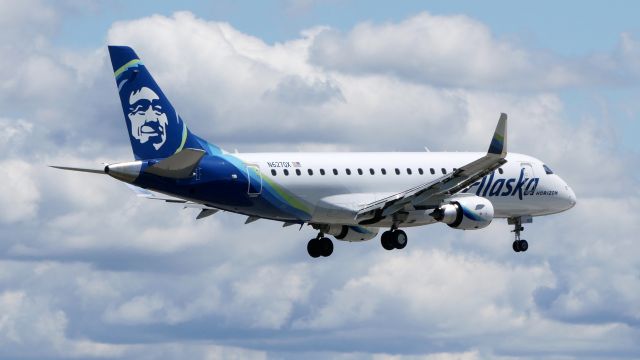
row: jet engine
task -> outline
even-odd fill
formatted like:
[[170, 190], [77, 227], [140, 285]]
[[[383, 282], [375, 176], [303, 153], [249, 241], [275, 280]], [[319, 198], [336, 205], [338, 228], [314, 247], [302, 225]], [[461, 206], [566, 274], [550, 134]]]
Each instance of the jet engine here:
[[352, 242], [370, 240], [377, 236], [379, 229], [359, 226], [350, 226], [346, 225], [326, 224], [317, 228], [325, 234], [333, 235], [336, 239], [346, 241]]
[[469, 230], [480, 229], [489, 225], [493, 219], [494, 215], [494, 209], [492, 204], [488, 199], [477, 196], [464, 196], [447, 199], [444, 204], [434, 210], [430, 215], [437, 221], [442, 222], [455, 229]]

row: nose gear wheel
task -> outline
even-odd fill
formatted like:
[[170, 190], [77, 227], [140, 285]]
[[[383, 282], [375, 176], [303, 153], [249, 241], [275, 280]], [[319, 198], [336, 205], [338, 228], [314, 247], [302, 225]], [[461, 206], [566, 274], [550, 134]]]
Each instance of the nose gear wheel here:
[[522, 225], [522, 217], [509, 218], [509, 223], [514, 225], [514, 230], [510, 231], [514, 233], [515, 240], [512, 245], [512, 249], [516, 252], [524, 252], [528, 250], [528, 242], [520, 237], [522, 231], [524, 231], [524, 227]]

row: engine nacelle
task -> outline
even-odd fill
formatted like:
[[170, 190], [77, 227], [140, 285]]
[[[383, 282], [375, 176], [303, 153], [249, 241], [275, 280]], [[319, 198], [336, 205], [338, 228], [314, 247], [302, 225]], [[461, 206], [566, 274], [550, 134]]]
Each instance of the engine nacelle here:
[[483, 228], [489, 225], [493, 219], [494, 215], [494, 209], [492, 204], [488, 199], [477, 196], [466, 196], [462, 197], [456, 197], [448, 199], [445, 204], [434, 210], [431, 216], [437, 221], [442, 222], [455, 229], [470, 230]]
[[355, 226], [339, 225], [332, 224], [330, 225], [323, 225], [318, 229], [326, 234], [333, 235], [336, 239], [346, 241], [353, 242], [360, 241], [364, 241], [372, 239], [377, 236], [379, 229], [359, 226]]

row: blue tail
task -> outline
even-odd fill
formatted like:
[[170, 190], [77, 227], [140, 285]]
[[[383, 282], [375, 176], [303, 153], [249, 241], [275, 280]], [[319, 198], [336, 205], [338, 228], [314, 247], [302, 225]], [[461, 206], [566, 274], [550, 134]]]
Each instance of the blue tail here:
[[201, 149], [209, 153], [220, 152], [219, 148], [208, 143], [190, 132], [188, 128], [152, 77], [132, 48], [125, 46], [108, 46], [109, 52], [114, 73], [134, 155], [137, 160], [169, 157], [185, 148]]

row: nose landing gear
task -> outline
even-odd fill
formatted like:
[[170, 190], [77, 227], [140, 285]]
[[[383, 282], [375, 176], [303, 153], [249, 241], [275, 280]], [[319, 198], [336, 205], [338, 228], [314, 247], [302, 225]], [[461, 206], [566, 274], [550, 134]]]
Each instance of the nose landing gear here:
[[[508, 224], [514, 225], [514, 230], [510, 231], [515, 233], [515, 239], [512, 245], [512, 249], [516, 252], [524, 252], [528, 250], [528, 242], [525, 240], [520, 238], [521, 231], [525, 230], [522, 225], [523, 221], [523, 217], [515, 217], [513, 218], [508, 218]], [[524, 222], [529, 223], [531, 222], [531, 218], [527, 218]]]

